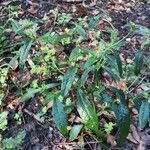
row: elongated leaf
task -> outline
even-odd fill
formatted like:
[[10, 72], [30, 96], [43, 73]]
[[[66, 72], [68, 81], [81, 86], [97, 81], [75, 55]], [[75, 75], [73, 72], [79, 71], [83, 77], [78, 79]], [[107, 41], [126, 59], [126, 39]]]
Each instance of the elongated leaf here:
[[143, 56], [142, 52], [138, 51], [135, 55], [135, 61], [134, 59], [135, 65], [135, 70], [134, 68], [135, 75], [139, 75], [142, 69], [143, 63]]
[[62, 134], [65, 135], [67, 134], [67, 118], [66, 113], [65, 113], [63, 104], [58, 100], [54, 100], [53, 104], [52, 113], [53, 117], [57, 127]]
[[96, 62], [97, 62], [97, 58], [93, 56], [89, 58], [84, 65], [84, 69], [88, 69], [90, 67]]
[[130, 112], [128, 106], [128, 102], [125, 98], [125, 95], [123, 91], [121, 90], [116, 89], [118, 88], [112, 87], [111, 86], [111, 90], [115, 93], [116, 93], [117, 97], [118, 98], [120, 99], [120, 103], [115, 105], [114, 103], [113, 108], [117, 118], [117, 124], [119, 128], [117, 141], [118, 145], [122, 145], [126, 139], [126, 138], [128, 135], [130, 127]]
[[80, 86], [84, 86], [85, 82], [87, 81], [88, 75], [93, 68], [91, 67], [87, 69], [83, 72], [83, 73], [80, 80]]
[[77, 138], [77, 137], [81, 130], [83, 126], [84, 125], [74, 125], [71, 130], [69, 136], [70, 141], [71, 141]]
[[86, 32], [83, 28], [82, 26], [77, 26], [76, 28], [76, 32], [82, 36], [84, 38], [82, 39], [87, 39], [88, 37]]
[[68, 69], [68, 70], [65, 74], [63, 78], [63, 80], [61, 86], [61, 90], [62, 94], [64, 97], [67, 96], [68, 93], [75, 79], [76, 71], [77, 73], [77, 68], [72, 68]]
[[118, 80], [119, 80], [119, 77], [117, 73], [116, 75], [116, 72], [108, 67], [106, 65], [104, 69], [113, 79]]
[[117, 118], [117, 123], [119, 127], [118, 135], [117, 140], [118, 145], [120, 145], [124, 144], [125, 141], [127, 136], [128, 136], [130, 127], [130, 115], [128, 107], [121, 103], [120, 103], [117, 108], [116, 114]]
[[7, 4], [10, 6], [19, 6], [20, 5], [20, 1], [18, 0], [14, 1], [12, 1]]
[[77, 102], [77, 109], [80, 115], [80, 116], [82, 119], [87, 128], [88, 128], [94, 131], [95, 132], [97, 132], [99, 127], [97, 126], [99, 126], [98, 119], [95, 109], [88, 100], [82, 90], [78, 90], [77, 97], [78, 101]]
[[118, 89], [115, 87], [111, 87], [113, 86], [109, 87], [116, 95], [121, 101], [123, 103], [126, 105], [128, 105], [128, 101], [125, 99], [125, 95], [123, 91], [119, 89]]
[[91, 49], [89, 48], [77, 47], [73, 49], [70, 55], [69, 59], [70, 61], [77, 60], [78, 57], [82, 56], [82, 54], [91, 54], [92, 55], [96, 53]]
[[21, 64], [19, 64], [22, 69], [24, 66], [29, 53], [30, 47], [31, 49], [32, 41], [33, 40], [29, 41], [25, 42], [25, 43], [20, 49], [21, 53], [19, 63]]
[[118, 40], [118, 30], [116, 29], [108, 29], [111, 34], [111, 41], [114, 42]]
[[105, 92], [107, 91], [103, 91], [101, 94], [102, 99], [101, 100], [105, 103], [109, 104], [109, 105], [113, 103], [113, 101], [111, 97]]
[[50, 89], [55, 87], [59, 85], [60, 84], [54, 83], [49, 83], [51, 84], [44, 85], [44, 89], [41, 87], [37, 89], [28, 89], [27, 93], [25, 93], [22, 97], [22, 101], [27, 101], [35, 96], [35, 94], [40, 93], [44, 90]]
[[103, 14], [100, 14], [96, 16], [91, 19], [90, 20], [88, 24], [89, 28], [91, 29], [95, 27], [95, 26], [102, 17], [106, 17], [105, 18], [107, 17], [108, 19], [108, 15], [105, 13], [101, 13]]
[[77, 109], [79, 114], [87, 128], [91, 130], [96, 134], [98, 138], [105, 140], [106, 140], [106, 136], [103, 131], [102, 132], [99, 128], [99, 124], [98, 117], [96, 113], [95, 108], [94, 108], [86, 97], [82, 90], [79, 89], [77, 93]]
[[14, 31], [18, 34], [22, 36], [24, 35], [24, 27], [17, 21], [13, 19], [11, 19], [11, 24]]
[[64, 35], [57, 35], [57, 41], [59, 42], [64, 40], [65, 39], [69, 38], [71, 36], [67, 34], [62, 34]]
[[150, 103], [148, 101], [144, 101], [141, 106], [140, 108], [139, 115], [139, 125], [142, 130], [146, 125], [148, 121], [150, 118]]
[[122, 77], [123, 70], [122, 67], [122, 62], [119, 56], [120, 55], [116, 55], [116, 60], [119, 73], [120, 77]]
[[81, 53], [81, 48], [77, 47], [73, 49], [70, 55], [69, 59], [70, 61], [77, 60], [79, 56], [83, 55]]
[[40, 92], [41, 90], [41, 88], [37, 89], [28, 89], [27, 93], [23, 95], [22, 100], [22, 101], [26, 101], [34, 97], [36, 93]]
[[7, 128], [8, 121], [7, 120], [8, 112], [6, 111], [4, 111], [0, 113], [0, 130], [4, 130], [3, 131]]
[[19, 145], [21, 145], [24, 141], [26, 134], [27, 133], [23, 130], [24, 131], [20, 131], [17, 135], [16, 137], [5, 138], [3, 141], [3, 149], [6, 150], [14, 149], [18, 149]]
[[136, 29], [136, 33], [144, 36], [150, 36], [150, 29], [144, 26], [138, 25], [136, 25], [137, 31]]

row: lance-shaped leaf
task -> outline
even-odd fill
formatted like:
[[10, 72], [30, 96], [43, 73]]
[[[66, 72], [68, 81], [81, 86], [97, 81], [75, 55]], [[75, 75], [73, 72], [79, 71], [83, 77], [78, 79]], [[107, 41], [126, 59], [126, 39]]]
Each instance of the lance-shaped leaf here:
[[134, 68], [135, 75], [139, 75], [142, 69], [143, 63], [143, 56], [142, 52], [138, 51], [135, 55], [135, 60], [134, 58], [135, 66], [135, 70]]
[[99, 94], [101, 95], [101, 100], [103, 103], [107, 103], [107, 104], [111, 105], [113, 102], [112, 98], [105, 92], [107, 91], [103, 91]]
[[36, 94], [41, 91], [41, 88], [37, 89], [28, 89], [27, 93], [25, 93], [22, 97], [22, 101], [26, 101], [34, 97], [35, 95]]
[[69, 136], [70, 141], [71, 141], [77, 138], [77, 137], [81, 130], [83, 126], [82, 124], [80, 125], [74, 125], [71, 130]]
[[150, 118], [150, 103], [148, 101], [144, 101], [141, 106], [140, 108], [139, 115], [139, 125], [142, 130], [146, 125], [148, 121]]
[[77, 68], [72, 68], [68, 69], [68, 70], [65, 74], [63, 78], [61, 86], [61, 90], [62, 94], [64, 97], [67, 96], [68, 93], [75, 79], [76, 71], [77, 73]]
[[89, 72], [93, 70], [93, 67], [90, 67], [86, 69], [83, 73], [80, 80], [80, 85], [81, 87], [84, 86], [84, 85], [88, 78], [88, 74], [91, 73]]
[[79, 47], [77, 47], [73, 49], [70, 55], [69, 60], [71, 61], [76, 60], [81, 56], [82, 56], [81, 52], [81, 48]]
[[94, 28], [97, 23], [98, 23], [101, 18], [108, 18], [109, 17], [108, 14], [104, 13], [100, 14], [96, 16], [91, 19], [90, 20], [88, 24], [88, 25], [90, 29]]
[[76, 28], [76, 32], [80, 35], [81, 35], [83, 39], [87, 39], [88, 37], [86, 32], [82, 26], [77, 26]]
[[20, 49], [21, 52], [20, 57], [19, 64], [20, 62], [20, 67], [23, 68], [24, 66], [29, 53], [30, 47], [31, 49], [32, 41], [33, 40], [29, 41], [25, 42], [25, 43]]
[[87, 61], [86, 61], [84, 65], [84, 69], [88, 69], [90, 67], [96, 62], [97, 62], [97, 60], [98, 58], [94, 56], [90, 56], [92, 57], [89, 57]]
[[52, 114], [57, 127], [62, 134], [65, 135], [67, 134], [67, 118], [64, 108], [63, 104], [58, 100], [55, 99], [53, 103]]
[[86, 97], [82, 90], [78, 90], [77, 97], [77, 109], [79, 113], [79, 114], [87, 128], [88, 128], [94, 131], [95, 132], [97, 132], [99, 127], [98, 118], [94, 107], [93, 106]]
[[37, 89], [32, 88], [27, 90], [27, 94], [26, 92], [22, 97], [22, 101], [27, 101], [35, 96], [35, 94], [40, 93], [44, 90], [50, 89], [55, 87], [59, 85], [60, 84], [55, 83], [51, 83], [46, 85], [45, 84], [44, 89], [41, 87]]
[[116, 55], [116, 60], [117, 66], [119, 73], [120, 77], [122, 77], [123, 70], [122, 67], [122, 62], [119, 56], [120, 55]]
[[15, 32], [20, 35], [23, 36], [24, 34], [24, 27], [17, 21], [13, 19], [11, 19], [11, 24], [14, 31]]
[[118, 145], [122, 145], [126, 139], [126, 138], [128, 135], [130, 127], [130, 113], [128, 107], [121, 103], [120, 103], [117, 108], [115, 112], [117, 119], [117, 123], [119, 127], [117, 141]]
[[112, 87], [111, 86], [111, 90], [115, 93], [116, 93], [117, 98], [120, 100], [120, 103], [115, 105], [114, 103], [113, 108], [117, 118], [117, 124], [119, 128], [118, 132], [118, 136], [117, 141], [118, 145], [122, 145], [126, 139], [126, 138], [128, 135], [130, 127], [130, 112], [128, 107], [128, 103], [126, 99], [125, 100], [125, 95], [123, 91], [121, 90], [116, 89], [118, 88]]

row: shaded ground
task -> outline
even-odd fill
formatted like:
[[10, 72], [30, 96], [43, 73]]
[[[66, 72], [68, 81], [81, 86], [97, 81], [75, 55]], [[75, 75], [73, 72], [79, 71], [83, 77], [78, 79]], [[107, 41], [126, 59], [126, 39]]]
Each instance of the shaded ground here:
[[[130, 0], [125, 0], [120, 3], [109, 2], [107, 1], [103, 2], [97, 1], [97, 4], [91, 9], [85, 8], [79, 3], [68, 3], [52, 1], [48, 2], [43, 0], [44, 1], [31, 0], [28, 6], [24, 7], [23, 5], [23, 9], [19, 9], [20, 18], [30, 18], [34, 20], [39, 20], [46, 13], [48, 14], [51, 9], [57, 8], [64, 12], [71, 12], [71, 5], [76, 5], [78, 8], [74, 15], [75, 17], [79, 17], [87, 15], [92, 16], [97, 14], [100, 12], [106, 12], [111, 16], [113, 25], [120, 31], [120, 36], [126, 35], [127, 31], [121, 27], [125, 25], [130, 21], [149, 27], [150, 27], [150, 4], [143, 3], [138, 1]], [[12, 110], [10, 109], [11, 114], [9, 117], [9, 122], [11, 122], [10, 130], [6, 133], [4, 133], [5, 137], [13, 136], [17, 134], [19, 130], [24, 129], [28, 132], [24, 143], [21, 149], [27, 150], [56, 149], [70, 149], [74, 146], [66, 142], [66, 140], [60, 135], [51, 119], [51, 112], [48, 112], [46, 120], [44, 123], [40, 122], [29, 113], [23, 110], [27, 110], [35, 115], [41, 107], [38, 99], [34, 99], [25, 105], [23, 104], [17, 106]], [[141, 138], [137, 141], [132, 141], [132, 138], [128, 138], [128, 139], [122, 148], [111, 148], [114, 149], [118, 149], [127, 150], [138, 149], [140, 145], [147, 150], [150, 149], [150, 129], [148, 128], [141, 132], [137, 127], [137, 115], [134, 111], [132, 118], [133, 122], [131, 130], [132, 130], [134, 138]], [[138, 43], [140, 39], [138, 37], [134, 37], [135, 42], [135, 46], [134, 43], [123, 49], [122, 52], [126, 57], [130, 56], [130, 47], [133, 53], [135, 52], [131, 47], [138, 48]], [[21, 111], [23, 119], [23, 124], [17, 126], [11, 121], [17, 111]], [[94, 143], [92, 144], [88, 144], [88, 141], [91, 141], [90, 137], [87, 137], [87, 144], [85, 149], [99, 149], [98, 145]], [[43, 23], [41, 26], [42, 32], [47, 32], [51, 26], [51, 22], [45, 26], [43, 31]], [[12, 89], [12, 93], [8, 93], [13, 95], [9, 102], [17, 98], [13, 94], [15, 89]], [[4, 18], [1, 14], [0, 19], [5, 21], [5, 16]], [[73, 149], [80, 149], [75, 143], [76, 148]], [[140, 141], [144, 142], [139, 144]], [[86, 135], [85, 138], [86, 140]]]

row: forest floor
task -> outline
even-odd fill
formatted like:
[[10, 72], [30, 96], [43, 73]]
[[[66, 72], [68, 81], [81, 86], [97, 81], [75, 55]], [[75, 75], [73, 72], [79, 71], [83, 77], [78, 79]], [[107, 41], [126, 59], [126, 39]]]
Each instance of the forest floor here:
[[[9, 113], [7, 117], [7, 129], [3, 131], [0, 131], [0, 150], [2, 147], [2, 140], [10, 137], [14, 137], [23, 129], [27, 132], [24, 141], [18, 149], [29, 150], [43, 150], [50, 149], [54, 150], [65, 149], [69, 150], [72, 149], [86, 149], [97, 150], [101, 149], [101, 145], [89, 131], [83, 131], [78, 138], [71, 142], [65, 137], [60, 134], [52, 118], [51, 107], [52, 109], [52, 103], [50, 102], [44, 107], [40, 100], [42, 97], [40, 94], [26, 102], [22, 102], [18, 88], [25, 90], [32, 81], [36, 79], [40, 82], [48, 80], [55, 81], [55, 75], [48, 79], [47, 77], [37, 76], [31, 75], [30, 71], [30, 66], [33, 63], [30, 58], [24, 70], [18, 71], [18, 63], [15, 64], [10, 72], [6, 81], [5, 93], [5, 97], [3, 101], [3, 104], [0, 109], [1, 112], [8, 111]], [[51, 10], [57, 8], [60, 13], [72, 14], [73, 20], [87, 16], [92, 18], [92, 17], [102, 13], [106, 13], [112, 18], [111, 23], [119, 32], [119, 37], [122, 38], [128, 34], [128, 30], [124, 26], [130, 22], [132, 22], [150, 28], [150, 4], [137, 0], [128, 0], [108, 1], [110, 0], [101, 1], [97, 0], [95, 5], [91, 6], [91, 2], [86, 2], [86, 8], [81, 2], [64, 2], [53, 0], [29, 0], [27, 5], [17, 2], [12, 4], [9, 0], [4, 0], [0, 2], [0, 9], [10, 8], [14, 4], [14, 12], [18, 13], [16, 18], [18, 20], [29, 19], [33, 21], [38, 22], [38, 26], [40, 29], [37, 34], [41, 35], [53, 29], [53, 30], [63, 32], [60, 26], [55, 25], [52, 20]], [[142, 131], [138, 126], [138, 120], [139, 112], [137, 108], [133, 106], [130, 107], [131, 114], [131, 118], [130, 132], [124, 144], [120, 147], [113, 143], [115, 138], [116, 130], [110, 137], [110, 149], [131, 150], [135, 149], [142, 150], [146, 150], [150, 149], [150, 124], [147, 124], [145, 128]], [[128, 37], [129, 44], [120, 48], [119, 51], [123, 60], [127, 60], [129, 63], [133, 61], [133, 55], [140, 47], [144, 39], [138, 35]], [[142, 76], [139, 83], [134, 92], [137, 93], [141, 91], [146, 91], [150, 90], [149, 85], [143, 83], [149, 83], [150, 75]], [[12, 16], [9, 16], [7, 11], [0, 11], [0, 26], [4, 26], [9, 27], [10, 23], [6, 24], [7, 20]], [[69, 118], [68, 118], [70, 125], [81, 123], [81, 119], [76, 112], [74, 112], [69, 114]], [[8, 61], [12, 54], [6, 53], [1, 57], [0, 63], [3, 64]], [[9, 37], [12, 42], [21, 37], [11, 33]], [[78, 139], [84, 139], [83, 145], [78, 143]], [[34, 45], [32, 50], [31, 57], [34, 55], [34, 49], [38, 45]], [[49, 21], [44, 21], [43, 16], [48, 16]], [[149, 55], [149, 49], [148, 47], [144, 54]], [[45, 115], [42, 114], [45, 107], [47, 109]], [[104, 22], [100, 25], [105, 28], [106, 22]], [[63, 57], [63, 53], [62, 53], [57, 57]], [[107, 119], [106, 115], [102, 121]], [[28, 86], [24, 85], [24, 81]], [[75, 11], [72, 10], [76, 7]], [[69, 49], [72, 45], [69, 45]], [[59, 59], [63, 61], [63, 58]]]

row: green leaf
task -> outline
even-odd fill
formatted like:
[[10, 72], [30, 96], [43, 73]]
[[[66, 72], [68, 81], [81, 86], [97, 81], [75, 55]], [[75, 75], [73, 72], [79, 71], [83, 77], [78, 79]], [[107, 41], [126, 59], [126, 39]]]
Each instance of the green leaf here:
[[84, 40], [88, 39], [87, 33], [86, 32], [83, 28], [82, 26], [77, 26], [76, 28], [76, 32], [84, 38], [82, 39], [86, 39]]
[[138, 76], [140, 73], [142, 69], [143, 63], [143, 56], [142, 52], [138, 51], [135, 55], [135, 59], [134, 60], [135, 64], [135, 68], [134, 71], [136, 76]]
[[124, 144], [125, 141], [127, 136], [128, 136], [129, 131], [130, 127], [130, 114], [129, 110], [127, 106], [121, 103], [118, 105], [116, 112], [117, 122], [117, 123], [119, 127], [118, 135], [117, 140], [118, 145], [120, 145]]
[[116, 55], [117, 69], [118, 67], [119, 74], [121, 78], [122, 76], [123, 71], [122, 66], [122, 62], [119, 56], [120, 55]]
[[16, 137], [12, 137], [4, 139], [3, 142], [3, 146], [4, 150], [6, 150], [19, 149], [17, 147], [23, 143], [26, 135], [26, 133], [23, 129], [23, 131], [20, 131], [17, 135]]
[[25, 93], [22, 97], [22, 101], [27, 101], [35, 96], [35, 94], [36, 94], [41, 91], [41, 88], [37, 89], [28, 89], [27, 93]]
[[23, 36], [24, 34], [24, 27], [17, 21], [13, 19], [11, 19], [11, 24], [14, 31], [15, 32], [20, 35]]
[[8, 112], [6, 111], [4, 111], [0, 113], [0, 130], [4, 130], [3, 131], [7, 128], [8, 121], [7, 120]]
[[69, 59], [70, 61], [77, 60], [79, 56], [83, 55], [81, 53], [81, 48], [77, 47], [73, 49], [70, 55]]
[[126, 105], [128, 105], [128, 101], [125, 99], [125, 95], [123, 91], [119, 89], [118, 89], [115, 87], [111, 87], [113, 86], [109, 87], [116, 95], [120, 100], [120, 101]]
[[74, 125], [71, 130], [69, 136], [69, 140], [72, 141], [76, 139], [81, 130], [83, 126], [84, 125]]
[[113, 102], [112, 98], [105, 92], [107, 91], [102, 91], [101, 94], [102, 99], [101, 99], [103, 102], [109, 104], [110, 106]]
[[52, 113], [53, 117], [57, 127], [62, 134], [65, 135], [67, 134], [67, 118], [64, 108], [63, 104], [58, 100], [54, 100], [53, 104]]
[[96, 62], [97, 62], [97, 58], [95, 56], [91, 56], [91, 58], [90, 56], [84, 65], [84, 69], [88, 69], [90, 67]]
[[43, 86], [45, 87], [41, 87], [37, 89], [32, 88], [27, 90], [27, 94], [26, 92], [22, 97], [22, 101], [27, 101], [35, 96], [35, 94], [42, 92], [44, 90], [50, 89], [55, 87], [59, 85], [60, 84], [55, 83], [51, 83], [49, 84]]
[[101, 13], [103, 14], [100, 14], [96, 16], [91, 19], [90, 20], [88, 24], [88, 25], [90, 29], [94, 28], [95, 26], [102, 17], [106, 17], [104, 18], [108, 17], [106, 18], [110, 17], [105, 13]]
[[19, 64], [22, 69], [24, 66], [29, 53], [30, 47], [31, 49], [32, 41], [33, 40], [25, 42], [25, 44], [20, 48], [21, 54], [20, 53], [20, 58], [19, 63], [21, 64]]
[[70, 38], [70, 35], [66, 34], [62, 34], [64, 35], [57, 35], [57, 40], [58, 42], [62, 41], [67, 38]]
[[90, 67], [86, 69], [83, 73], [80, 80], [80, 86], [84, 86], [85, 82], [87, 81], [88, 75], [90, 72], [91, 71], [94, 69], [91, 67]]
[[117, 124], [119, 127], [118, 136], [117, 141], [118, 145], [122, 145], [126, 139], [126, 138], [128, 135], [130, 127], [130, 112], [128, 106], [128, 102], [125, 98], [125, 95], [123, 91], [121, 90], [116, 89], [118, 88], [112, 87], [111, 86], [111, 90], [116, 93], [117, 97], [118, 98], [120, 99], [120, 103], [115, 105], [114, 103], [113, 108], [113, 109], [116, 115], [117, 119]]
[[69, 59], [70, 61], [77, 60], [78, 57], [82, 56], [82, 54], [89, 54], [93, 55], [96, 53], [91, 49], [89, 48], [77, 47], [73, 49], [70, 55]]
[[105, 66], [104, 69], [113, 79], [118, 80], [119, 80], [119, 75], [115, 74], [117, 73], [109, 67]]
[[96, 134], [98, 138], [105, 140], [106, 140], [106, 136], [103, 131], [102, 132], [99, 128], [99, 123], [97, 114], [94, 107], [93, 106], [86, 97], [82, 90], [80, 88], [77, 93], [77, 110], [79, 114], [83, 121], [83, 122], [87, 128], [91, 130]]
[[61, 90], [62, 94], [64, 97], [67, 96], [68, 93], [75, 79], [76, 74], [77, 70], [77, 68], [69, 68], [67, 72], [65, 74], [63, 78], [61, 86]]
[[141, 50], [144, 50], [145, 47], [150, 47], [150, 39], [146, 39], [141, 45]]
[[136, 34], [139, 34], [143, 36], [149, 36], [150, 38], [150, 29], [144, 26], [136, 24], [132, 22], [131, 22], [128, 24], [124, 26], [131, 28], [129, 29]]
[[99, 123], [97, 115], [95, 109], [91, 104], [87, 98], [86, 97], [82, 90], [78, 90], [77, 97], [77, 109], [79, 113], [79, 114], [87, 128], [88, 128], [94, 131], [95, 132], [97, 132], [99, 127]]
[[57, 34], [54, 32], [50, 32], [52, 31], [48, 32], [37, 39], [37, 41], [41, 41], [47, 43], [51, 43], [52, 45], [59, 44], [57, 43], [61, 41], [58, 41], [58, 34]]
[[150, 36], [150, 29], [144, 26], [138, 25], [136, 25], [136, 33], [144, 36]]
[[150, 103], [148, 101], [144, 101], [141, 106], [140, 108], [139, 115], [139, 125], [142, 130], [146, 125], [150, 118]]
[[107, 29], [110, 30], [111, 36], [111, 41], [114, 42], [118, 40], [118, 30], [116, 29]]

